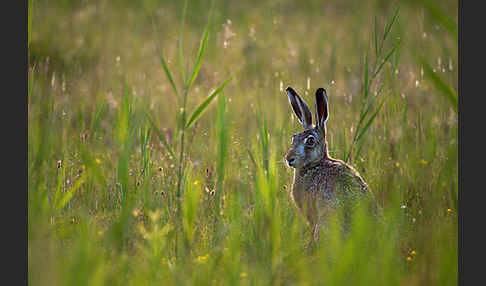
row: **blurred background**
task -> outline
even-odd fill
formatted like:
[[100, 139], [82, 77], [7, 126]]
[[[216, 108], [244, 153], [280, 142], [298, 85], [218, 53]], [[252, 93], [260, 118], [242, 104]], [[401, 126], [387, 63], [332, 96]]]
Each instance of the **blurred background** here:
[[[29, 285], [143, 284], [292, 284], [455, 285], [457, 281], [457, 167], [458, 13], [457, 1], [341, 1], [156, 1], [29, 0], [28, 94], [29, 242]], [[307, 227], [288, 196], [294, 172], [282, 160], [290, 145], [292, 134], [303, 129], [293, 115], [284, 89], [291, 85], [314, 111], [314, 92], [321, 86], [327, 90], [330, 116], [327, 125], [330, 156], [348, 161], [362, 174], [385, 212], [387, 225], [378, 227], [365, 221], [346, 242], [326, 241], [315, 250], [309, 250]], [[215, 95], [189, 128], [185, 124], [211, 94]], [[191, 85], [188, 80], [199, 63], [199, 71]]]

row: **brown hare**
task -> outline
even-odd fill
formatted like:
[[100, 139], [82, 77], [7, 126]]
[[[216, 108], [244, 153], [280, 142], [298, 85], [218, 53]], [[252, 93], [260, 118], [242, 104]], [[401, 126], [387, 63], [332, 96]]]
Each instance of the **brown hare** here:
[[[341, 212], [345, 219], [348, 218], [349, 213], [358, 203], [371, 198], [374, 203], [372, 194], [367, 185], [355, 169], [341, 160], [331, 158], [328, 153], [328, 146], [326, 138], [326, 122], [328, 118], [328, 105], [326, 91], [322, 88], [317, 89], [315, 96], [316, 104], [316, 126], [312, 122], [312, 115], [308, 106], [290, 86], [286, 90], [292, 108], [297, 118], [304, 127], [304, 131], [294, 134], [292, 138], [292, 145], [285, 157], [287, 164], [294, 169], [294, 180], [290, 195], [298, 209], [304, 216], [313, 229], [314, 240], [318, 239], [319, 226], [325, 226], [328, 219], [332, 216]], [[344, 221], [342, 225], [345, 229], [348, 224]]]

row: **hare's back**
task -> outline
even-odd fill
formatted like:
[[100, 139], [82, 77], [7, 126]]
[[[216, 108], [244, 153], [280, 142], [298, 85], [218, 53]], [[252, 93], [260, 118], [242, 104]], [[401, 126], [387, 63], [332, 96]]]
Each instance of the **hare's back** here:
[[335, 159], [328, 159], [323, 168], [321, 182], [321, 190], [323, 191], [324, 197], [329, 199], [341, 195], [352, 195], [365, 194], [369, 193], [369, 189], [366, 183], [355, 169], [341, 160]]

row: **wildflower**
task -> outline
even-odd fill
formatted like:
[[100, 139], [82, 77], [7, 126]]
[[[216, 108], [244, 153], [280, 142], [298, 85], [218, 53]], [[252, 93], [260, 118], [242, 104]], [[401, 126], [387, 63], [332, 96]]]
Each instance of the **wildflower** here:
[[399, 161], [398, 163], [397, 161], [395, 164], [396, 167], [399, 167], [400, 165]]
[[408, 262], [412, 261], [412, 257], [410, 256], [408, 256], [407, 259], [407, 261], [410, 261]]
[[135, 209], [132, 214], [133, 214], [134, 217], [138, 217], [139, 213], [138, 210]]
[[245, 272], [241, 272], [240, 275], [240, 277], [246, 277], [247, 275], [247, 273]]
[[57, 167], [58, 169], [62, 167], [62, 162], [63, 161], [59, 160], [57, 162]]
[[98, 158], [95, 159], [95, 160], [98, 165], [101, 164], [101, 160]]
[[422, 210], [418, 210], [418, 214], [421, 215], [422, 215]]
[[199, 181], [197, 180], [196, 181], [195, 179], [194, 184], [196, 187], [199, 183]]
[[401, 205], [401, 209], [405, 209], [407, 207], [405, 205]]
[[414, 250], [412, 250], [410, 254], [412, 255], [416, 255], [418, 253]]
[[71, 219], [71, 223], [74, 223], [72, 224], [76, 223], [76, 221], [75, 217], [72, 217]]
[[428, 163], [429, 162], [423, 159], [421, 159], [420, 163], [424, 165], [427, 165]]
[[82, 170], [86, 170], [86, 166], [84, 164], [80, 167], [82, 167]]
[[101, 231], [99, 231], [97, 232], [98, 236], [100, 236], [104, 233]]
[[447, 210], [448, 213], [451, 213], [452, 211], [451, 207], [450, 209], [449, 207]]
[[215, 190], [211, 190], [210, 193], [211, 196], [214, 196], [215, 192]]
[[209, 257], [209, 254], [205, 254], [207, 255], [199, 256], [197, 257], [197, 261], [201, 263], [205, 263]]

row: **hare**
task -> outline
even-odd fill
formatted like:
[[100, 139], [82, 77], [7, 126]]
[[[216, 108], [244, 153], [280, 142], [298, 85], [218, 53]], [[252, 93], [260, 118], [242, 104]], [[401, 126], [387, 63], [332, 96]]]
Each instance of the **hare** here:
[[[290, 195], [296, 206], [313, 229], [314, 239], [318, 239], [319, 226], [325, 223], [332, 216], [343, 210], [345, 219], [353, 207], [366, 198], [374, 200], [368, 186], [355, 169], [341, 160], [331, 158], [328, 153], [328, 146], [326, 138], [326, 122], [328, 118], [328, 104], [326, 92], [323, 88], [317, 89], [315, 94], [316, 106], [316, 126], [312, 122], [312, 115], [308, 106], [290, 86], [286, 91], [291, 106], [297, 118], [304, 127], [304, 131], [294, 134], [292, 138], [292, 145], [285, 157], [288, 166], [294, 168], [294, 177], [292, 189]], [[346, 221], [342, 227], [346, 227]]]

